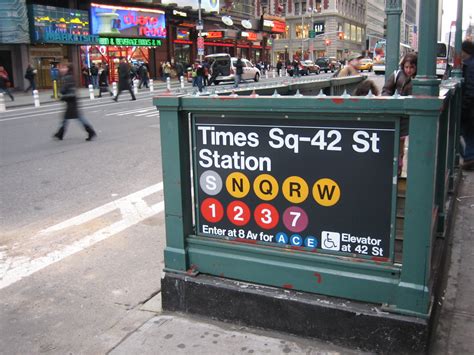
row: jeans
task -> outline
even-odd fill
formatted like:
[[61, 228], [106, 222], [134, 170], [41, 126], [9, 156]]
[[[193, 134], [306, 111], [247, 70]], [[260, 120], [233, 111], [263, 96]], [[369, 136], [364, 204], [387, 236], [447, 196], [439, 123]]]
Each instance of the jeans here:
[[[81, 116], [77, 117], [77, 118], [81, 123], [84, 127], [88, 126], [90, 127], [91, 125], [87, 119]], [[64, 131], [65, 132], [69, 124], [70, 119], [63, 119], [60, 129], [61, 127]]]
[[10, 98], [13, 102], [14, 101], [14, 97], [13, 96], [9, 90], [9, 89], [5, 87], [6, 88], [0, 88], [0, 93], [3, 92], [7, 94]]
[[31, 89], [32, 91], [36, 90], [36, 86], [35, 79], [26, 79], [29, 81], [29, 85], [27, 89], [24, 91], [26, 92]]
[[242, 74], [235, 74], [234, 85], [234, 87], [238, 88], [236, 87], [238, 87], [240, 83], [242, 78]]
[[463, 158], [464, 161], [469, 161], [474, 160], [474, 128], [467, 129], [467, 128], [461, 126], [461, 134], [464, 140], [464, 146], [462, 150], [461, 149], [461, 154]]
[[98, 88], [99, 87], [98, 82], [98, 77], [97, 75], [93, 75], [92, 78], [92, 84], [94, 89]]

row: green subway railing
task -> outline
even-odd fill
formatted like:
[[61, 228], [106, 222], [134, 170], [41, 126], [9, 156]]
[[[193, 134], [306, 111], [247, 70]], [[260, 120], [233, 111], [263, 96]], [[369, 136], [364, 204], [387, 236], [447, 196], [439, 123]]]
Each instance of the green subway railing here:
[[[426, 318], [430, 316], [437, 259], [436, 248], [444, 248], [443, 237], [446, 232], [446, 222], [452, 212], [447, 201], [452, 198], [458, 167], [460, 82], [450, 81], [443, 84], [441, 97], [401, 97], [301, 96], [276, 96], [273, 92], [294, 92], [294, 88], [262, 88], [252, 95], [207, 96], [167, 95], [155, 97], [153, 102], [160, 114], [166, 229], [165, 271], [190, 274], [203, 273], [220, 277], [379, 304], [387, 311]], [[408, 172], [405, 181], [398, 173], [400, 122], [406, 119], [409, 123]], [[351, 79], [339, 79], [330, 86], [334, 93], [350, 92]], [[321, 88], [317, 85], [307, 92], [318, 92]]]

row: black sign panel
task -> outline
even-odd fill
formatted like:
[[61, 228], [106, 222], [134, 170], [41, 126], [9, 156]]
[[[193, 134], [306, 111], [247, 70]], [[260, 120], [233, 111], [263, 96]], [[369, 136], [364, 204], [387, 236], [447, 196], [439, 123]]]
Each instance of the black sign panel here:
[[249, 243], [272, 245], [302, 250], [343, 254], [387, 260], [391, 259], [390, 242], [394, 212], [392, 208], [392, 197], [393, 191], [395, 122], [343, 120], [263, 120], [244, 118], [220, 118], [197, 116], [193, 122], [194, 146], [194, 162], [196, 177], [195, 192], [197, 207], [197, 234]]
[[319, 35], [325, 33], [325, 23], [323, 22], [316, 22], [313, 24], [313, 28], [314, 30], [316, 35]]

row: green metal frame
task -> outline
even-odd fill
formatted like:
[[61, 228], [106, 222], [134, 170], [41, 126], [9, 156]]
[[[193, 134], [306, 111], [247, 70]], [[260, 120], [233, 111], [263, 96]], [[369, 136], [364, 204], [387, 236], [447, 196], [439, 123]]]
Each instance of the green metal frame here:
[[[444, 220], [446, 212], [444, 208], [447, 188], [445, 176], [452, 176], [455, 165], [458, 124], [455, 103], [458, 99], [459, 83], [454, 81], [444, 97], [401, 98], [311, 97], [228, 97], [155, 97], [154, 103], [160, 111], [166, 227], [165, 271], [190, 273], [200, 272], [223, 277], [286, 288], [382, 304], [390, 311], [422, 317], [429, 317], [431, 307], [431, 262], [433, 244], [436, 231], [434, 227]], [[409, 117], [410, 138], [404, 231], [403, 259], [401, 264], [319, 253], [295, 252], [283, 248], [254, 246], [197, 236], [194, 232], [190, 142], [190, 116], [204, 113], [209, 114], [239, 113], [256, 117], [282, 118], [301, 117], [308, 114], [325, 117], [331, 116], [338, 120], [344, 115], [348, 117], [375, 117], [379, 120], [392, 120], [396, 117]], [[392, 194], [392, 206], [396, 207], [396, 194]]]

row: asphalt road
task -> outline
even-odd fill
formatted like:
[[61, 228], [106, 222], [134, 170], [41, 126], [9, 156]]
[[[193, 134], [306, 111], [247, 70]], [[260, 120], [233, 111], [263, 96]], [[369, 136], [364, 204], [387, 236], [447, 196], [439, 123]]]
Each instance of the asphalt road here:
[[62, 118], [64, 107], [62, 103], [43, 105], [39, 108], [26, 107], [9, 110], [0, 117], [0, 354], [55, 353], [106, 353], [132, 330], [156, 314], [149, 312], [134, 312], [159, 291], [165, 241], [163, 207], [159, 113], [153, 105], [150, 93], [139, 93], [138, 101], [130, 101], [129, 93], [122, 93], [117, 104], [108, 97], [93, 101], [81, 100], [82, 113], [92, 124], [99, 135], [95, 141], [85, 142], [86, 133], [76, 120], [71, 121], [63, 142], [51, 139]]

